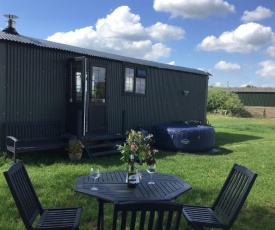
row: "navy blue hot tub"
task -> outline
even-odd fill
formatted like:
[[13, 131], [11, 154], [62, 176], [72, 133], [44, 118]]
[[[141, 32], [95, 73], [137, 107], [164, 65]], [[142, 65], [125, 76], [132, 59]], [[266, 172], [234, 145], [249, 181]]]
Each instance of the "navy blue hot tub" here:
[[193, 125], [177, 124], [160, 124], [154, 126], [153, 130], [155, 141], [155, 147], [160, 149], [173, 151], [192, 152], [199, 152], [212, 150], [215, 146], [215, 129], [211, 126]]

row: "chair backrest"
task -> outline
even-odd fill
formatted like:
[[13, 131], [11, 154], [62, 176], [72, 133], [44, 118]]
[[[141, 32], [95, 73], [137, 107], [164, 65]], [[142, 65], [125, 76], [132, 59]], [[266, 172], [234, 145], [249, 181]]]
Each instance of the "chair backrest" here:
[[36, 219], [38, 215], [42, 213], [42, 207], [33, 187], [29, 177], [22, 161], [18, 161], [20, 162], [15, 163], [9, 167], [9, 169], [4, 172], [4, 175], [16, 204], [22, 219], [25, 225], [26, 229], [32, 229], [32, 224]]
[[175, 230], [179, 229], [180, 220], [183, 206], [182, 204], [162, 201], [140, 202], [133, 202], [115, 202], [114, 207], [113, 223], [112, 228], [114, 230], [118, 229], [122, 230], [127, 229], [134, 230], [139, 229], [141, 230], [146, 229], [150, 230], [154, 229], [161, 230], [163, 229], [170, 230], [174, 229]]
[[258, 175], [245, 167], [237, 164], [234, 164], [220, 192], [213, 205], [213, 208], [226, 222], [228, 229], [230, 229], [238, 215], [252, 187], [257, 176]]

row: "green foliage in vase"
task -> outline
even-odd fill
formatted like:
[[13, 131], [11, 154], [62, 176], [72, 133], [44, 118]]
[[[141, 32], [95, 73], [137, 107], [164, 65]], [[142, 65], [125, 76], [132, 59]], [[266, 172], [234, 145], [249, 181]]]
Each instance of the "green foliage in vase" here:
[[153, 164], [156, 162], [155, 155], [157, 151], [156, 149], [152, 149], [151, 145], [153, 136], [152, 134], [148, 134], [148, 135], [144, 134], [140, 131], [136, 131], [132, 130], [126, 133], [127, 137], [126, 142], [122, 145], [117, 145], [118, 152], [119, 151], [122, 155], [121, 160], [127, 165], [130, 161], [130, 155], [133, 154], [134, 156], [134, 161], [138, 164], [142, 165], [141, 164], [145, 163], [149, 164]]

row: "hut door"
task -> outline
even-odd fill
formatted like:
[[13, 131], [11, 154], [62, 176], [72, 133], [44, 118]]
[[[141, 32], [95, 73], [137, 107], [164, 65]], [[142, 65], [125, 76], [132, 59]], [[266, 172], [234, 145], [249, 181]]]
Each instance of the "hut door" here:
[[106, 86], [107, 68], [91, 63], [90, 65], [89, 88], [88, 93], [89, 91], [89, 97], [88, 102], [89, 100], [88, 117], [88, 127], [89, 132], [103, 132], [107, 131], [106, 106]]
[[85, 57], [77, 57], [69, 60], [69, 65], [68, 92], [69, 96], [68, 100], [67, 121], [67, 129], [70, 133], [79, 137], [85, 136], [85, 135], [88, 130], [88, 114], [87, 93], [88, 95], [87, 88], [87, 61]]

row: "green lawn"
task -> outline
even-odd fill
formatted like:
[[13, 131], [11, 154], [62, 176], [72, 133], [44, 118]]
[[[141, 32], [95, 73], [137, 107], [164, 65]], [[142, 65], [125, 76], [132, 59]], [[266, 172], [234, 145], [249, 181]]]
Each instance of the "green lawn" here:
[[[192, 190], [181, 196], [176, 200], [188, 204], [199, 204], [210, 205], [217, 195], [232, 166], [235, 162], [243, 165], [258, 173], [258, 177], [238, 218], [232, 229], [274, 229], [275, 221], [275, 119], [234, 118], [219, 116], [208, 116], [209, 123], [215, 127], [216, 135], [216, 147], [220, 152], [213, 154], [194, 154], [161, 152], [157, 153], [157, 171], [177, 175], [187, 181], [192, 186]], [[43, 207], [76, 206], [83, 206], [83, 212], [80, 225], [81, 229], [96, 229], [97, 203], [96, 199], [91, 197], [74, 192], [74, 182], [77, 177], [88, 173], [92, 165], [99, 166], [102, 171], [109, 170], [124, 169], [119, 155], [105, 156], [92, 159], [84, 158], [78, 163], [72, 163], [68, 158], [67, 154], [62, 152], [51, 152], [47, 153], [23, 154], [19, 156], [24, 162]], [[0, 229], [11, 230], [24, 228], [17, 209], [8, 189], [3, 174], [0, 178]], [[112, 204], [106, 204], [106, 229], [110, 229], [112, 217]], [[13, 162], [0, 156], [0, 168], [2, 172]], [[186, 227], [185, 222], [182, 218], [182, 228]]]

